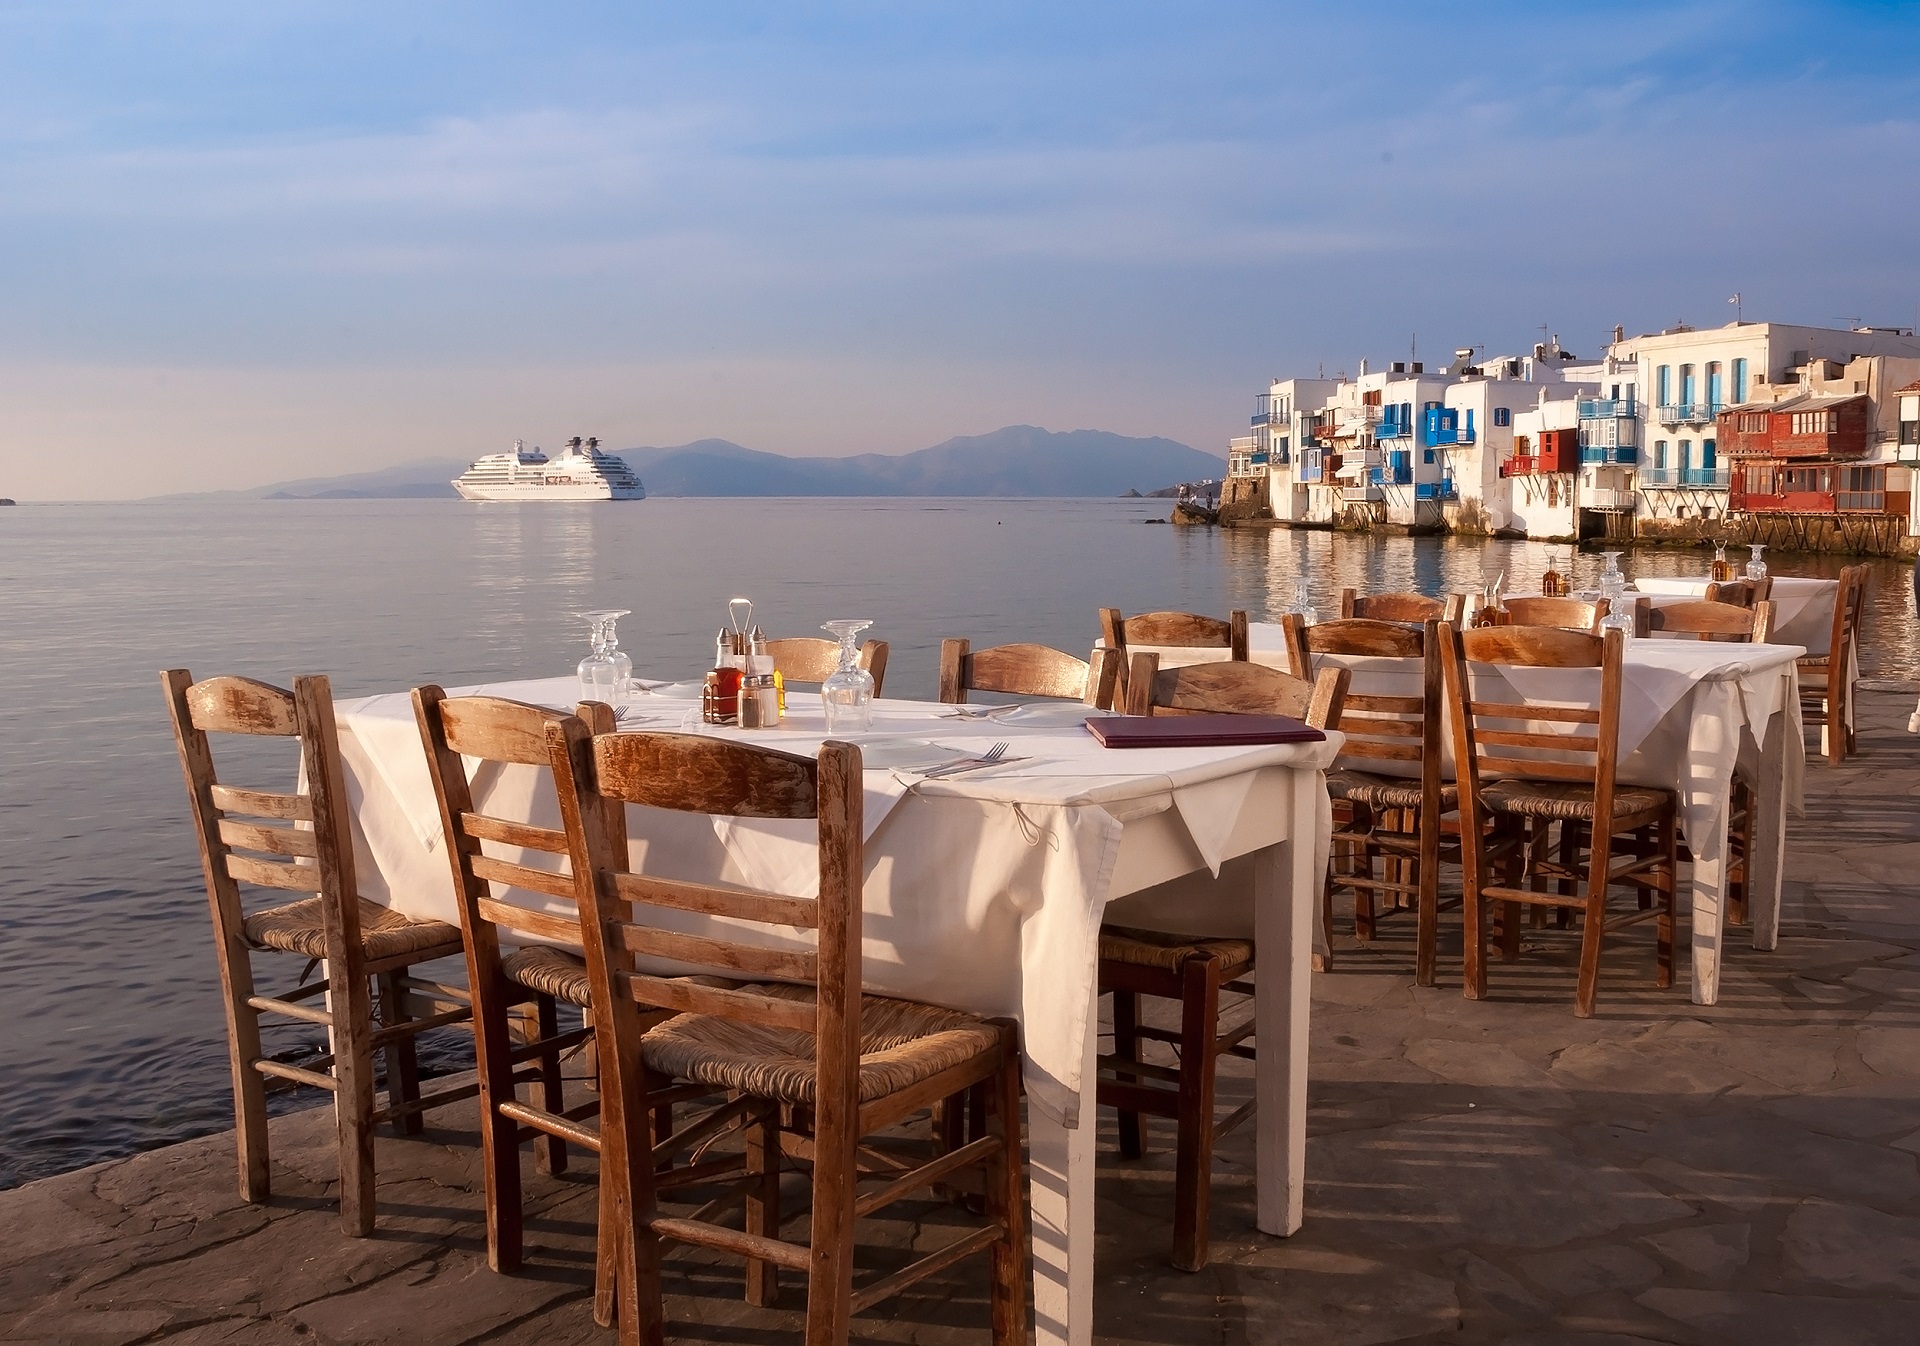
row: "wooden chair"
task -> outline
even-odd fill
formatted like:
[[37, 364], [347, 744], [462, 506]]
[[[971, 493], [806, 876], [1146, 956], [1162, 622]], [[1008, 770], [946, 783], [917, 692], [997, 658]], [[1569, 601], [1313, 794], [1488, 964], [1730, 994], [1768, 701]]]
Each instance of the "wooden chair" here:
[[[821, 683], [839, 667], [839, 642], [826, 638], [796, 637], [768, 640], [767, 648], [784, 683]], [[859, 663], [873, 678], [875, 696], [882, 694], [889, 652], [888, 642], [868, 639], [860, 648]]]
[[[1176, 1119], [1177, 1139], [1173, 1265], [1196, 1272], [1208, 1262], [1210, 1186], [1213, 1149], [1217, 1141], [1252, 1115], [1252, 1102], [1215, 1122], [1216, 1059], [1226, 1052], [1252, 1060], [1252, 1018], [1223, 1033], [1220, 1024], [1220, 992], [1250, 993], [1256, 952], [1252, 940], [1196, 937], [1107, 925], [1100, 932], [1099, 988], [1113, 994], [1114, 1054], [1100, 1059], [1099, 1104], [1118, 1108], [1121, 1155], [1138, 1159], [1146, 1150], [1142, 1114]], [[1136, 652], [1130, 683], [1135, 698], [1131, 714], [1249, 713], [1290, 715], [1325, 729], [1339, 729], [1348, 671], [1331, 667], [1311, 682], [1258, 664], [1228, 662], [1159, 670], [1155, 652]], [[1143, 1026], [1139, 1010], [1142, 994], [1180, 1002], [1182, 1028], [1177, 1032]], [[1144, 1063], [1139, 1047], [1148, 1039], [1176, 1045], [1177, 1068]]]
[[[1442, 623], [1440, 633], [1459, 787], [1465, 902], [1465, 995], [1472, 1000], [1486, 996], [1485, 903], [1502, 903], [1500, 929], [1503, 960], [1518, 956], [1522, 903], [1579, 912], [1583, 920], [1575, 1012], [1582, 1018], [1593, 1016], [1602, 943], [1607, 931], [1650, 918], [1657, 922], [1656, 985], [1672, 985], [1677, 841], [1675, 795], [1670, 790], [1619, 784], [1615, 780], [1625, 635], [1614, 629], [1601, 636], [1544, 627], [1506, 627], [1461, 631]], [[1598, 669], [1599, 706], [1522, 705], [1479, 698], [1471, 675], [1475, 665]], [[1642, 895], [1639, 909], [1608, 918], [1607, 891], [1628, 884]], [[1565, 730], [1539, 732], [1531, 725], [1564, 724]], [[1613, 863], [1618, 839], [1626, 862]], [[1560, 828], [1557, 856], [1551, 831]]]
[[1561, 597], [1528, 596], [1504, 599], [1503, 604], [1509, 614], [1510, 624], [1515, 626], [1550, 627], [1598, 634], [1600, 621], [1609, 613], [1608, 599], [1584, 600]]
[[[1326, 783], [1335, 806], [1334, 847], [1323, 895], [1323, 920], [1330, 933], [1334, 896], [1343, 889], [1353, 894], [1356, 935], [1365, 942], [1376, 934], [1376, 899], [1384, 897], [1397, 906], [1413, 902], [1416, 922], [1415, 981], [1429, 987], [1436, 981], [1440, 868], [1445, 850], [1458, 862], [1458, 840], [1446, 835], [1444, 817], [1458, 809], [1457, 787], [1443, 780], [1443, 677], [1435, 621], [1416, 627], [1392, 621], [1355, 618], [1307, 626], [1296, 613], [1281, 618], [1285, 640], [1296, 674], [1311, 676], [1314, 654], [1405, 658], [1424, 661], [1420, 695], [1345, 694], [1338, 726], [1346, 740]], [[1365, 768], [1395, 763], [1401, 774], [1385, 775]], [[1321, 965], [1331, 967], [1330, 951]]]
[[1763, 600], [1749, 606], [1708, 599], [1700, 601], [1676, 603], [1663, 607], [1651, 607], [1645, 616], [1649, 633], [1673, 636], [1690, 636], [1699, 640], [1717, 640], [1756, 643], [1768, 643], [1775, 611], [1771, 602]]
[[1444, 620], [1458, 625], [1461, 621], [1466, 596], [1455, 592], [1443, 599], [1412, 592], [1395, 592], [1361, 595], [1353, 588], [1342, 590], [1340, 619], [1362, 619], [1408, 623], [1423, 623]]
[[[647, 733], [594, 735], [572, 718], [548, 734], [583, 916], [603, 1085], [602, 1162], [620, 1220], [620, 1330], [623, 1343], [658, 1343], [662, 1340], [661, 1241], [671, 1239], [747, 1258], [749, 1299], [773, 1303], [780, 1268], [806, 1274], [808, 1346], [836, 1346], [847, 1339], [850, 1316], [975, 1251], [991, 1254], [991, 1325], [997, 1346], [1026, 1340], [1025, 1198], [1019, 1120], [1020, 1058], [1015, 1025], [862, 992], [862, 775], [859, 749], [829, 740], [816, 759], [701, 736]], [[817, 820], [819, 864], [817, 899], [634, 874], [604, 824], [609, 801], [714, 815]], [[724, 1196], [687, 1218], [664, 1217], [656, 1207], [660, 1147], [649, 1148], [643, 1121], [655, 1079], [684, 1080], [732, 1092], [748, 1123], [748, 1173], [730, 1195], [745, 1202], [744, 1230], [711, 1219], [733, 1202]], [[855, 1222], [910, 1192], [947, 1182], [971, 1167], [982, 1168], [987, 1225], [891, 1274], [852, 1289]], [[958, 1092], [977, 1088], [986, 1095], [987, 1135], [918, 1167], [862, 1169], [860, 1140]], [[646, 923], [653, 908], [815, 933], [812, 949], [731, 942], [725, 926], [697, 936]], [[811, 1164], [811, 1237], [800, 1243], [781, 1238], [779, 1171], [782, 1149]], [[709, 967], [776, 982], [723, 989], [626, 970], [626, 953]], [[647, 1029], [649, 1006], [681, 1012], [663, 1026]]]
[[[198, 682], [183, 668], [160, 674], [195, 824], [215, 935], [225, 1009], [235, 1113], [240, 1196], [256, 1204], [270, 1198], [266, 1090], [305, 1084], [334, 1094], [342, 1222], [349, 1237], [371, 1235], [375, 1217], [374, 1126], [387, 1119], [400, 1134], [418, 1134], [424, 1111], [475, 1096], [473, 1085], [422, 1093], [413, 1040], [420, 1032], [470, 1018], [462, 991], [411, 977], [412, 966], [461, 953], [460, 931], [442, 922], [414, 920], [358, 897], [345, 786], [329, 681], [323, 676], [299, 677], [292, 692], [241, 677], [218, 677]], [[308, 775], [305, 794], [237, 787], [218, 780], [209, 734], [296, 740]], [[265, 1055], [261, 1042], [261, 1015], [279, 1015], [326, 1029], [331, 1051], [318, 1062], [298, 1066]], [[325, 963], [325, 977], [281, 995], [256, 994], [252, 955], [273, 951]], [[240, 892], [242, 885], [306, 894], [292, 903], [246, 912]], [[386, 1101], [376, 1106], [373, 1053], [386, 1056]], [[423, 991], [432, 997], [432, 1011], [416, 1017]], [[377, 1024], [370, 980], [379, 986]]]
[[1870, 573], [1865, 565], [1845, 567], [1841, 573], [1828, 649], [1821, 653], [1811, 653], [1799, 660], [1801, 710], [1805, 724], [1816, 726], [1822, 731], [1823, 751], [1831, 764], [1837, 765], [1858, 748], [1851, 722], [1849, 674]]
[[[549, 870], [483, 853], [482, 842], [566, 860], [569, 848], [564, 831], [477, 812], [464, 759], [550, 768], [546, 728], [565, 719], [564, 713], [490, 696], [450, 698], [437, 685], [415, 688], [413, 702], [441, 815], [442, 831], [461, 916], [476, 1035], [489, 1264], [495, 1271], [512, 1272], [522, 1263], [523, 1211], [519, 1148], [523, 1139], [537, 1139], [536, 1156], [541, 1172], [564, 1172], [567, 1141], [598, 1154], [600, 1136], [583, 1124], [601, 1110], [598, 1097], [571, 1107], [565, 1103], [560, 1054], [593, 1040], [592, 1027], [560, 1030], [556, 1002], [587, 1009], [592, 999], [584, 957], [545, 940], [578, 946], [582, 940], [574, 880], [564, 865]], [[602, 1327], [612, 1322], [615, 1242], [611, 1187], [601, 1184], [595, 1315]], [[706, 1090], [666, 1090], [652, 1099], [656, 1136], [670, 1132], [673, 1103]], [[578, 707], [582, 719], [599, 732], [614, 731], [612, 708], [591, 701]], [[494, 897], [493, 884], [541, 895], [546, 909], [536, 910]], [[617, 850], [625, 846], [625, 810], [611, 807], [603, 823]], [[521, 1102], [517, 1092], [522, 1084], [535, 1087], [539, 1103]], [[531, 1004], [533, 1021], [515, 1029], [520, 1009]]]
[[1120, 659], [1115, 651], [1097, 648], [1087, 662], [1046, 646], [1034, 644], [1008, 644], [974, 652], [965, 638], [950, 638], [942, 641], [939, 676], [939, 701], [948, 704], [965, 704], [972, 690], [1026, 697], [1073, 699], [1103, 710], [1113, 707]]
[[1100, 610], [1103, 646], [1116, 654], [1119, 672], [1115, 693], [1117, 704], [1127, 704], [1129, 697], [1127, 684], [1131, 665], [1130, 646], [1140, 645], [1164, 647], [1226, 649], [1230, 660], [1244, 662], [1249, 659], [1249, 624], [1245, 610], [1232, 610], [1227, 620], [1180, 612], [1161, 611], [1124, 618], [1117, 607]]

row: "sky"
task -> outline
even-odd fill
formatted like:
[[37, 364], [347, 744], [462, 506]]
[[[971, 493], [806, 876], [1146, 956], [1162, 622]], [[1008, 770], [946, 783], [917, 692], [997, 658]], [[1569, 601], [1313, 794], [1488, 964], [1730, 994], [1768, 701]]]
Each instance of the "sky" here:
[[789, 455], [901, 452], [1014, 423], [1166, 436], [1222, 454], [1269, 378], [1480, 347], [1520, 351], [1549, 331], [1580, 355], [1596, 355], [1616, 322], [1633, 332], [1728, 321], [1736, 290], [1749, 320], [1908, 325], [1920, 314], [1920, 4], [1586, 4], [912, 3], [430, 3], [0, 0], [0, 493], [24, 500], [120, 498], [258, 484], [596, 435], [615, 448], [719, 437]]

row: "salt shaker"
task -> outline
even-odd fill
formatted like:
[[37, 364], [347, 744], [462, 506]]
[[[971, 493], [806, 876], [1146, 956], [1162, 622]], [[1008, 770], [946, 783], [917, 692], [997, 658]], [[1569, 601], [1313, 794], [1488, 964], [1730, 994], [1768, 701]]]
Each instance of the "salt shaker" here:
[[742, 728], [776, 728], [780, 719], [779, 692], [775, 681], [773, 661], [767, 642], [760, 629], [755, 627], [748, 638], [745, 669], [739, 696], [740, 724]]

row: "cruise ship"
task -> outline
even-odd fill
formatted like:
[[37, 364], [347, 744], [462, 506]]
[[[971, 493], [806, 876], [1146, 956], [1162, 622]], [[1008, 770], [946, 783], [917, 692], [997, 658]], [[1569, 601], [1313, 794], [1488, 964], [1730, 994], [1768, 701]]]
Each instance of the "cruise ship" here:
[[622, 458], [599, 451], [597, 438], [582, 439], [576, 435], [557, 458], [550, 459], [537, 447], [529, 450], [517, 439], [512, 451], [479, 458], [452, 484], [463, 499], [487, 501], [543, 500], [548, 501], [634, 500], [645, 499], [645, 487]]

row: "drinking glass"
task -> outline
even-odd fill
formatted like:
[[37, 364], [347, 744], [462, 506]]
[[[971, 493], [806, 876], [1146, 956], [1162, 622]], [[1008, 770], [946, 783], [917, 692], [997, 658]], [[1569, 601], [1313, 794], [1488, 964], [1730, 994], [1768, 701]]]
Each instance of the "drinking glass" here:
[[589, 623], [592, 653], [578, 664], [577, 671], [583, 700], [597, 701], [617, 707], [631, 692], [631, 658], [619, 651], [615, 626], [618, 618], [629, 614], [630, 610], [591, 610], [575, 613], [577, 617]]
[[1293, 611], [1300, 615], [1304, 624], [1310, 626], [1316, 624], [1318, 614], [1312, 604], [1309, 588], [1309, 581], [1305, 576], [1295, 578]]
[[828, 733], [866, 732], [871, 727], [874, 680], [867, 671], [859, 666], [858, 635], [873, 624], [869, 619], [842, 619], [825, 623], [822, 628], [837, 638], [840, 643], [838, 668], [822, 683], [821, 695]]
[[1619, 628], [1629, 640], [1635, 636], [1634, 606], [1627, 598], [1627, 579], [1619, 568], [1618, 559], [1622, 554], [1618, 551], [1602, 552], [1606, 563], [1599, 581], [1601, 596], [1608, 601], [1609, 611], [1600, 623], [1602, 631]]
[[1765, 579], [1768, 573], [1767, 567], [1762, 558], [1762, 554], [1766, 548], [1766, 544], [1750, 544], [1749, 548], [1751, 557], [1745, 568], [1747, 578], [1751, 581], [1757, 583]]

